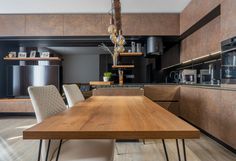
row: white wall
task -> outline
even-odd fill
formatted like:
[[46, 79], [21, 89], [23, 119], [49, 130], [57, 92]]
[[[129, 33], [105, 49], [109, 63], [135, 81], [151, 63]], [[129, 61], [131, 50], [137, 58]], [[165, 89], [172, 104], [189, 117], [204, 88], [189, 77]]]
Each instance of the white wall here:
[[63, 55], [64, 60], [63, 63], [63, 83], [87, 83], [90, 81], [100, 80], [99, 79], [99, 55], [97, 54], [79, 54], [77, 55]]
[[[0, 0], [0, 14], [23, 13], [108, 13], [111, 7], [111, 0]], [[182, 11], [186, 5], [191, 1], [189, 0], [121, 0], [122, 12], [129, 13], [145, 13], [160, 12], [158, 13], [166, 12], [170, 12], [174, 13]]]

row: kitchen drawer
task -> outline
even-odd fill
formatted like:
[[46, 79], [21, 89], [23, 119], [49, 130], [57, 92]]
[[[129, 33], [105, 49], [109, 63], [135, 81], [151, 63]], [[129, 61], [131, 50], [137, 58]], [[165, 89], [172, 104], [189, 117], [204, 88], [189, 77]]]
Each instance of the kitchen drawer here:
[[21, 112], [23, 113], [34, 112], [33, 107], [31, 103], [31, 100], [29, 99], [0, 99], [0, 113], [21, 113]]
[[177, 116], [179, 116], [179, 102], [156, 102], [157, 104], [169, 111]]
[[178, 85], [145, 85], [144, 88], [144, 95], [154, 101], [179, 101], [180, 97], [180, 89]]

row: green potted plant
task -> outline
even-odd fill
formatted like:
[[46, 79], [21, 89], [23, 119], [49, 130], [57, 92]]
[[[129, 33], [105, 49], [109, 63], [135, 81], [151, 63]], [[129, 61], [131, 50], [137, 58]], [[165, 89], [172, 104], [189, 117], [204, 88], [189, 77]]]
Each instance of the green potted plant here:
[[106, 82], [108, 82], [110, 79], [112, 75], [112, 73], [110, 72], [105, 72], [103, 77], [103, 81]]

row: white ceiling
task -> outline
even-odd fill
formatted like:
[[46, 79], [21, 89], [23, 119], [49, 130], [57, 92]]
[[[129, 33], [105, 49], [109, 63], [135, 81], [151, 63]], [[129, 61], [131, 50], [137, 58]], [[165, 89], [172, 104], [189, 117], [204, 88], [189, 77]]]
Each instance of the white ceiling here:
[[[111, 0], [0, 0], [0, 14], [18, 14], [23, 13], [21, 14], [40, 13], [107, 13], [110, 9], [111, 4]], [[121, 0], [122, 10], [123, 13], [177, 13], [182, 11], [185, 7], [191, 0]]]

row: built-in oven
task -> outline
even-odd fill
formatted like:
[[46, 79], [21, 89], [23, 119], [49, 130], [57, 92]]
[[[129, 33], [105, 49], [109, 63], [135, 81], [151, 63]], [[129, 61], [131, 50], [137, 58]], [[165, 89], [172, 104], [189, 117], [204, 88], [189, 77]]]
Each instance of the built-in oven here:
[[221, 73], [222, 79], [222, 84], [236, 84], [236, 37], [229, 39], [221, 42], [222, 54], [222, 75]]
[[181, 80], [180, 82], [186, 84], [196, 84], [197, 82], [197, 70], [191, 69], [185, 69], [180, 72], [181, 73], [181, 77], [180, 81]]

